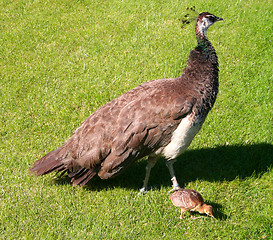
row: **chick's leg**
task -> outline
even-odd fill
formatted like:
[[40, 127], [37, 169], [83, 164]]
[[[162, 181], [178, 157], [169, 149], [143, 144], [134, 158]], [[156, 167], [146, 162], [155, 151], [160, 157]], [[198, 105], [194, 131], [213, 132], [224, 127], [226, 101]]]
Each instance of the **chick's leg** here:
[[181, 213], [179, 218], [181, 219], [185, 218], [183, 216], [183, 214], [186, 210], [185, 211], [182, 207], [181, 209]]
[[196, 220], [194, 219], [203, 218], [201, 216], [197, 217], [193, 216], [192, 212], [190, 211], [189, 211], [191, 219]]

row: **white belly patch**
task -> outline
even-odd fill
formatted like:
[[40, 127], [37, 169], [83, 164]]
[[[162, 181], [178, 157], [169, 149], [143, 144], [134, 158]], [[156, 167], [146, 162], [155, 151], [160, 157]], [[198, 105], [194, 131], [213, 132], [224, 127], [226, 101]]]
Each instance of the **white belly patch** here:
[[180, 123], [177, 128], [173, 133], [171, 140], [171, 142], [162, 150], [161, 154], [167, 159], [173, 159], [180, 155], [181, 154], [188, 148], [194, 137], [198, 132], [201, 128], [202, 124], [202, 122], [198, 122], [194, 124], [190, 119], [192, 117], [189, 115], [183, 119]]

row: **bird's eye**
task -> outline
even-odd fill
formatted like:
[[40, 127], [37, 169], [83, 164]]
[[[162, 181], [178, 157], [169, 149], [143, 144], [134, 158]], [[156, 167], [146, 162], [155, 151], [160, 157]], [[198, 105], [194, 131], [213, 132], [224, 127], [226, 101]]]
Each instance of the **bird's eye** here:
[[211, 16], [209, 16], [209, 21], [214, 22], [215, 20], [215, 18]]

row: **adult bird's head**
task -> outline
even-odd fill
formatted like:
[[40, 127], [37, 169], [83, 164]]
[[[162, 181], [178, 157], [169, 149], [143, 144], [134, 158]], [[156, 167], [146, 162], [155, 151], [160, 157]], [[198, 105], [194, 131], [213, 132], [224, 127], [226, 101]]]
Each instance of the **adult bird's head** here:
[[207, 12], [202, 12], [204, 13], [199, 14], [197, 18], [196, 28], [197, 32], [198, 33], [202, 36], [206, 37], [207, 29], [213, 24], [218, 21], [222, 21], [223, 19]]

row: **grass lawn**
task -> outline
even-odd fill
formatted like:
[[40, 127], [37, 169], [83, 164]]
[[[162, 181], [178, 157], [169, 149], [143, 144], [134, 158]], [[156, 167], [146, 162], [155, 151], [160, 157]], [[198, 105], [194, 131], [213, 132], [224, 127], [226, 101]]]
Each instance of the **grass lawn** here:
[[[272, 103], [273, 95], [272, 34], [273, 24], [271, 0], [226, 1], [162, 1], [150, 0], [77, 1], [1, 0], [0, 5], [0, 168], [1, 175], [0, 192], [0, 239], [273, 239], [273, 120]], [[152, 190], [142, 197], [137, 195], [145, 173], [145, 159], [136, 163], [123, 174], [114, 179], [104, 181], [96, 177], [84, 188], [72, 187], [67, 177], [55, 178], [54, 174], [38, 178], [27, 173], [33, 163], [48, 152], [60, 146], [91, 113], [110, 100], [142, 83], [153, 79], [175, 77], [181, 74], [189, 53], [196, 45], [193, 23], [182, 29], [180, 19], [184, 16], [186, 7], [195, 6], [198, 12], [208, 11], [225, 19], [209, 28], [208, 35], [218, 54], [220, 73], [220, 91], [215, 105], [199, 133], [186, 153], [179, 157], [175, 165], [178, 181], [202, 193], [206, 202], [214, 206], [216, 219], [205, 216], [194, 220], [190, 218], [179, 220], [179, 209], [174, 207], [169, 200], [171, 181], [163, 160], [159, 161], [151, 173], [150, 183]]]

